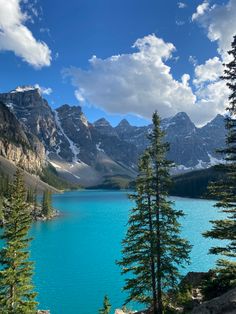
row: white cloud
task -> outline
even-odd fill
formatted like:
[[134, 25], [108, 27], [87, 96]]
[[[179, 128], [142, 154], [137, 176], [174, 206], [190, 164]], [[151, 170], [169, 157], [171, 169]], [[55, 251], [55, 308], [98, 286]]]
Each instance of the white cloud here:
[[229, 94], [229, 90], [224, 81], [220, 80], [218, 80], [218, 81], [207, 84], [203, 86], [196, 91], [196, 95], [198, 98], [198, 100], [194, 109], [193, 114], [197, 114], [199, 122], [205, 122], [210, 120], [218, 114], [223, 114], [225, 113], [225, 109], [227, 106], [227, 101]]
[[213, 82], [219, 80], [219, 78], [223, 73], [223, 68], [222, 61], [217, 57], [213, 57], [215, 58], [209, 59], [203, 64], [199, 65], [195, 67], [195, 78], [192, 82], [196, 85], [200, 85], [206, 83]]
[[44, 66], [49, 66], [51, 62], [51, 52], [47, 45], [43, 42], [36, 40], [31, 32], [24, 24], [29, 17], [26, 13], [23, 13], [20, 6], [21, 0], [0, 0], [0, 50], [7, 51], [12, 51], [18, 56], [31, 65], [36, 68], [40, 68]]
[[64, 70], [64, 74], [71, 77], [73, 85], [76, 87], [75, 95], [79, 101], [102, 108], [108, 112], [124, 114], [130, 113], [150, 119], [154, 110], [158, 110], [159, 113], [163, 118], [171, 116], [181, 111], [186, 112], [196, 124], [201, 125], [214, 118], [216, 114], [224, 112], [229, 92], [224, 82], [218, 79], [222, 72], [221, 58], [217, 57], [208, 60], [202, 65], [195, 64], [195, 74], [193, 80], [194, 84], [194, 91], [190, 84], [190, 78], [189, 74], [183, 74], [180, 80], [175, 80], [167, 63], [171, 59], [176, 47], [171, 43], [167, 43], [154, 35], [150, 35], [137, 40], [133, 47], [139, 51], [136, 52], [112, 56], [106, 59], [101, 59], [95, 56], [90, 59], [90, 66], [88, 70], [83, 70], [79, 68], [72, 68]]
[[204, 1], [199, 7], [198, 5], [196, 12], [192, 15], [192, 20], [197, 22], [206, 29], [209, 40], [217, 43], [219, 56], [207, 60], [204, 64], [196, 66], [195, 71], [195, 77], [193, 81], [197, 88], [195, 95], [198, 97], [198, 104], [200, 108], [204, 108], [204, 111], [198, 111], [209, 117], [214, 113], [224, 113], [227, 105], [230, 92], [224, 81], [219, 78], [223, 73], [223, 69], [222, 62], [228, 63], [230, 59], [227, 52], [231, 47], [231, 43], [236, 31], [236, 0], [229, 0], [226, 4], [218, 5], [214, 4], [210, 5], [208, 1]]
[[230, 49], [232, 41], [236, 31], [236, 0], [228, 0], [227, 4], [217, 5], [215, 4], [211, 6], [208, 2], [204, 2], [197, 8], [197, 12], [193, 14], [192, 19], [193, 20], [198, 22], [207, 30], [207, 34], [208, 38], [212, 41], [217, 41], [218, 45], [218, 52], [222, 57], [224, 61], [228, 61], [228, 56], [227, 51]]
[[47, 88], [43, 87], [38, 84], [35, 84], [34, 87], [38, 89], [42, 95], [49, 95], [53, 92], [52, 88], [48, 87], [50, 88]]
[[200, 5], [198, 6], [196, 11], [192, 16], [192, 21], [197, 20], [202, 17], [209, 8], [209, 3], [206, 1], [205, 1]]
[[178, 2], [177, 4], [178, 8], [183, 9], [187, 7], [187, 4], [182, 2]]
[[71, 68], [64, 71], [65, 74], [72, 77], [72, 82], [76, 88], [76, 96], [79, 101], [87, 100], [91, 104], [101, 107], [107, 111], [113, 113], [122, 113], [120, 114], [132, 113], [146, 118], [150, 118], [154, 110], [158, 110], [162, 117], [166, 117], [175, 114], [180, 111], [188, 111], [189, 106], [193, 105], [196, 98], [188, 84], [189, 78], [187, 74], [183, 75], [182, 81], [175, 80], [170, 71], [170, 67], [164, 62], [171, 58], [175, 48], [173, 44], [167, 43], [154, 35], [150, 35], [137, 40], [132, 47], [139, 51], [128, 54], [116, 55], [102, 60], [94, 55], [90, 61], [90, 69], [86, 71], [76, 68]]

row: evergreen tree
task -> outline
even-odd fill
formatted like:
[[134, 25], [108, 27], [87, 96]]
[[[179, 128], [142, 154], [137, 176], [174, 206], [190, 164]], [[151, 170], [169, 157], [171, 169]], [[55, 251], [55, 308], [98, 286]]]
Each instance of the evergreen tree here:
[[177, 220], [184, 215], [182, 211], [173, 208], [173, 203], [167, 199], [168, 195], [168, 189], [171, 182], [169, 171], [172, 163], [166, 160], [166, 153], [168, 149], [168, 145], [163, 142], [164, 132], [161, 131], [160, 124], [160, 119], [155, 111], [153, 118], [153, 129], [149, 136], [150, 142], [150, 146], [141, 158], [139, 165], [139, 174], [137, 179], [135, 193], [130, 197], [135, 201], [135, 205], [130, 214], [127, 233], [123, 243], [123, 258], [119, 263], [123, 268], [123, 273], [130, 273], [133, 275], [127, 278], [124, 289], [129, 291], [129, 296], [127, 302], [134, 300], [152, 306], [154, 314], [163, 314], [163, 303], [167, 289], [176, 289], [180, 276], [179, 269], [185, 262], [189, 262], [189, 254], [191, 247], [188, 242], [180, 237], [180, 224]]
[[33, 204], [34, 200], [34, 190], [31, 188], [30, 187], [27, 191], [27, 199], [26, 200], [28, 204]]
[[4, 220], [3, 209], [3, 197], [4, 196], [0, 195], [0, 227], [2, 225]]
[[103, 308], [99, 310], [99, 314], [109, 314], [110, 312], [111, 306], [108, 296], [105, 296], [104, 299], [103, 304]]
[[210, 194], [218, 200], [215, 207], [225, 214], [225, 218], [217, 220], [211, 221], [212, 225], [212, 229], [204, 233], [204, 236], [224, 241], [222, 245], [217, 246], [210, 248], [210, 253], [222, 256], [217, 262], [216, 274], [222, 279], [221, 282], [223, 282], [223, 277], [228, 279], [228, 286], [236, 285], [236, 260], [235, 262], [236, 254], [236, 37], [235, 35], [232, 44], [232, 49], [227, 53], [233, 58], [229, 63], [225, 65], [225, 69], [223, 79], [227, 81], [227, 85], [231, 91], [229, 98], [228, 115], [226, 118], [226, 126], [227, 130], [226, 143], [226, 148], [221, 150], [220, 152], [224, 153], [225, 163], [219, 166], [225, 173], [221, 180], [209, 186]]
[[34, 216], [36, 214], [38, 205], [37, 196], [37, 187], [35, 187], [34, 192], [33, 200], [33, 204], [34, 208], [33, 206], [33, 210]]
[[1, 265], [0, 276], [0, 312], [3, 314], [31, 314], [36, 313], [36, 307], [37, 303], [35, 300], [36, 294], [33, 290], [34, 288], [32, 284], [33, 263], [29, 261], [29, 254], [28, 247], [31, 240], [28, 236], [28, 234], [31, 224], [31, 214], [25, 200], [26, 198], [22, 175], [19, 169], [17, 170], [14, 181], [11, 188], [11, 194], [4, 202], [3, 208], [5, 221], [4, 230], [3, 234], [0, 238], [4, 241], [4, 245], [0, 252], [0, 261]]
[[46, 217], [50, 217], [53, 213], [52, 203], [52, 199], [51, 192], [49, 190], [45, 190], [43, 194], [42, 205], [42, 214]]

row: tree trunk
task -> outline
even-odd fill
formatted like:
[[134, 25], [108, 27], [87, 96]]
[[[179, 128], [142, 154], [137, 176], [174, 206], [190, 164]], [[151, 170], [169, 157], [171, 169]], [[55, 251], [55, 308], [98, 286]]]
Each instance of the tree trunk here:
[[162, 289], [161, 285], [162, 283], [161, 264], [161, 242], [160, 235], [161, 237], [160, 230], [160, 197], [159, 182], [159, 178], [158, 165], [156, 161], [156, 213], [157, 233], [157, 294], [158, 314], [162, 314], [163, 313], [162, 296]]
[[155, 265], [154, 258], [154, 252], [153, 233], [153, 226], [151, 212], [151, 204], [150, 195], [148, 195], [148, 200], [149, 224], [149, 228], [151, 240], [151, 257], [150, 264], [152, 280], [152, 285], [153, 303], [153, 314], [158, 314], [157, 299], [156, 279]]

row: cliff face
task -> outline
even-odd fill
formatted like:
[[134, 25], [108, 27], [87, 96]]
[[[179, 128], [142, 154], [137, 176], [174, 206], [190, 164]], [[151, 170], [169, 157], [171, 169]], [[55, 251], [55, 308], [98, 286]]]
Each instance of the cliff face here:
[[73, 155], [68, 153], [69, 143], [62, 133], [56, 121], [55, 114], [48, 104], [46, 100], [43, 99], [38, 89], [33, 87], [25, 87], [23, 88], [18, 88], [8, 93], [0, 94], [0, 100], [7, 105], [14, 114], [17, 119], [33, 134], [39, 139], [44, 146], [47, 151], [52, 154], [57, 154], [57, 152], [60, 152], [60, 157], [69, 161]]
[[20, 123], [6, 105], [0, 102], [0, 155], [4, 157], [15, 164], [20, 166], [27, 171], [31, 173], [38, 174], [42, 169], [45, 163], [45, 152], [44, 147], [36, 137], [32, 134], [26, 130], [25, 126]]

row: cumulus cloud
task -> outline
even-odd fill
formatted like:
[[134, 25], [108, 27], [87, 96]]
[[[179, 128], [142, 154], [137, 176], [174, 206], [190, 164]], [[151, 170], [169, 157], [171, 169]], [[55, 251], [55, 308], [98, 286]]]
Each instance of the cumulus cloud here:
[[106, 59], [101, 59], [95, 56], [90, 59], [90, 69], [86, 71], [76, 68], [65, 69], [64, 74], [72, 78], [72, 82], [76, 89], [75, 95], [80, 102], [86, 100], [90, 103], [102, 108], [111, 113], [122, 113], [120, 114], [132, 113], [146, 118], [150, 118], [154, 110], [158, 110], [161, 116], [165, 117], [173, 115], [180, 111], [188, 111], [189, 106], [194, 104], [196, 98], [189, 85], [189, 76], [184, 74], [181, 81], [175, 80], [172, 75], [169, 67], [165, 62], [171, 58], [175, 48], [172, 43], [167, 43], [154, 35], [150, 35], [137, 40], [132, 47], [138, 51], [132, 53], [112, 56]]
[[51, 62], [51, 52], [46, 43], [36, 40], [33, 35], [31, 31], [24, 25], [29, 17], [26, 13], [22, 12], [20, 5], [21, 0], [0, 0], [0, 50], [7, 51], [12, 51], [18, 56], [31, 65], [36, 68], [40, 68], [44, 66], [49, 66]]
[[199, 65], [195, 67], [195, 78], [192, 82], [196, 85], [200, 85], [206, 83], [215, 81], [219, 80], [219, 78], [223, 73], [223, 68], [222, 61], [218, 58], [220, 57], [216, 57], [209, 59], [203, 64]]
[[228, 60], [228, 56], [227, 51], [230, 49], [232, 40], [236, 30], [236, 0], [229, 0], [226, 4], [218, 5], [214, 4], [210, 6], [210, 4], [206, 1], [197, 7], [197, 11], [192, 15], [192, 20], [197, 22], [201, 25], [207, 30], [207, 34], [208, 38], [212, 41], [216, 41], [218, 44], [218, 52], [224, 60]]
[[190, 74], [182, 74], [181, 80], [175, 80], [171, 72], [171, 68], [167, 64], [175, 51], [175, 46], [171, 43], [166, 43], [163, 39], [158, 38], [153, 34], [137, 40], [133, 46], [137, 51], [131, 53], [112, 56], [106, 59], [101, 59], [95, 56], [90, 59], [90, 66], [88, 70], [83, 70], [79, 68], [70, 68], [64, 70], [64, 75], [69, 76], [76, 89], [75, 95], [79, 102], [86, 103], [102, 108], [111, 113], [116, 113], [125, 114], [130, 113], [150, 119], [153, 112], [157, 109], [162, 118], [172, 116], [181, 111], [186, 112], [197, 125], [202, 125], [215, 117], [219, 113], [224, 113], [229, 92], [224, 82], [218, 78], [222, 73], [222, 67], [220, 58], [216, 57], [208, 60], [202, 65], [194, 64], [195, 72], [193, 80], [193, 88], [190, 84], [191, 80]]
[[222, 62], [229, 63], [230, 58], [227, 52], [231, 47], [231, 43], [235, 34], [236, 26], [236, 0], [229, 0], [228, 2], [220, 5], [214, 4], [210, 5], [209, 1], [205, 1], [200, 5], [198, 6], [196, 11], [192, 16], [192, 20], [199, 23], [202, 27], [206, 29], [209, 40], [217, 43], [218, 47], [217, 51], [219, 56], [207, 60], [204, 64], [198, 65], [195, 68], [195, 77], [193, 82], [197, 88], [196, 93], [195, 93], [198, 99], [198, 106], [205, 108], [204, 113], [205, 115], [210, 117], [212, 113], [224, 113], [226, 106], [227, 108], [228, 97], [230, 92], [224, 81], [220, 80], [219, 78], [223, 73], [223, 69]]
[[210, 120], [218, 114], [224, 114], [227, 106], [228, 98], [229, 94], [229, 90], [224, 81], [219, 80], [214, 82], [207, 84], [203, 86], [196, 91], [196, 95], [198, 100], [192, 114], [196, 114], [200, 125], [205, 122]]

